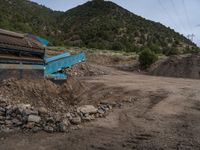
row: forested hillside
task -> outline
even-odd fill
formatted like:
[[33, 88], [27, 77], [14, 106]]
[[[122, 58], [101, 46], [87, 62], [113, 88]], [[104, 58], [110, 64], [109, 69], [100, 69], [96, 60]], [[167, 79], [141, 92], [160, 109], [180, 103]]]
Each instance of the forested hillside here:
[[163, 53], [167, 55], [186, 53], [192, 51], [196, 51], [197, 49], [196, 45], [186, 38], [173, 30], [164, 26], [162, 24], [147, 20], [128, 11], [112, 2], [106, 2], [102, 0], [93, 0], [65, 12], [58, 12], [32, 2], [25, 0], [0, 0], [0, 28], [8, 29], [11, 30], [32, 33], [49, 39], [52, 45], [64, 45], [103, 49], [134, 51], [138, 52], [143, 49], [148, 48], [158, 53]]

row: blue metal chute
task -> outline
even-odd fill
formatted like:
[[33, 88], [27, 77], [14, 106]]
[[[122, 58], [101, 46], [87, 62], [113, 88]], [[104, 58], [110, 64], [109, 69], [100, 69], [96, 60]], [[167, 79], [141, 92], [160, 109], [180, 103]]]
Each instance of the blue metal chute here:
[[44, 77], [48, 78], [59, 79], [67, 79], [67, 75], [61, 72], [65, 69], [70, 68], [74, 65], [78, 63], [82, 62], [86, 60], [86, 56], [85, 53], [81, 53], [74, 55], [70, 55], [70, 53], [66, 53], [52, 57], [44, 59], [45, 64], [25, 64], [21, 63], [13, 64], [6, 64], [0, 63], [0, 69], [15, 70], [39, 70], [43, 71], [44, 75]]
[[86, 58], [85, 53], [80, 53], [75, 55], [71, 55], [68, 53], [64, 53], [66, 54], [63, 54], [49, 58], [46, 59], [45, 66], [45, 77], [62, 78], [68, 78], [64, 75], [66, 74], [58, 73], [62, 70], [67, 68], [71, 68], [74, 65], [81, 62], [85, 61]]
[[45, 46], [48, 46], [49, 42], [49, 41], [45, 39], [38, 36], [32, 35], [33, 34], [28, 34], [28, 36], [34, 39], [40, 43]]
[[62, 54], [48, 58], [45, 59], [45, 62], [48, 63], [62, 59], [67, 57], [70, 56], [70, 53], [66, 53]]
[[59, 79], [67, 79], [67, 75], [63, 73], [53, 73], [55, 74], [50, 74], [46, 75], [46, 78]]
[[70, 53], [66, 53], [56, 56], [49, 58], [45, 58], [47, 47], [46, 47], [49, 43], [49, 41], [41, 37], [30, 34], [20, 34], [0, 29], [0, 52], [1, 50], [0, 59], [0, 70], [8, 70], [9, 72], [18, 70], [20, 73], [20, 75], [23, 70], [27, 70], [27, 72], [33, 71], [40, 72], [40, 76], [43, 75], [43, 76], [48, 78], [49, 77], [57, 79], [66, 79], [67, 75], [63, 73], [62, 73], [64, 69], [69, 68], [78, 63], [85, 61], [86, 58], [85, 53], [81, 53], [74, 55], [70, 55]]
[[85, 53], [81, 53], [74, 55], [70, 55], [70, 53], [65, 53], [63, 54], [49, 58], [44, 59], [45, 64], [25, 64], [21, 63], [13, 64], [4, 63], [6, 64], [0, 63], [0, 69], [15, 70], [40, 70], [44, 73], [44, 77], [48, 78], [59, 79], [67, 79], [67, 75], [61, 72], [65, 69], [70, 68], [74, 65], [78, 63], [82, 62], [86, 60], [86, 56]]
[[37, 41], [38, 41], [43, 44], [43, 45], [48, 46], [49, 42], [49, 41], [43, 38], [36, 36]]

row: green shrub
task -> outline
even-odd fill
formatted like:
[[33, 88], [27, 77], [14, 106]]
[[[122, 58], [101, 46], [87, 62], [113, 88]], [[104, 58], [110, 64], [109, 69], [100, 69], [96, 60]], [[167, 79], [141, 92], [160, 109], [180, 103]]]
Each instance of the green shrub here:
[[150, 67], [150, 65], [154, 63], [154, 62], [158, 60], [158, 57], [155, 53], [148, 49], [146, 49], [142, 51], [139, 55], [139, 60], [140, 64], [143, 69], [148, 69], [146, 68]]

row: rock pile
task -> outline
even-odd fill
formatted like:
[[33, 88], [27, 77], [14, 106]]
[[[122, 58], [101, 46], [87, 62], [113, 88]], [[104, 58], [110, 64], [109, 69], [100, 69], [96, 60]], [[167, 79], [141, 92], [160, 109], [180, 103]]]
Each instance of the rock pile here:
[[28, 104], [9, 105], [4, 101], [0, 100], [0, 132], [9, 132], [19, 130], [37, 132], [42, 130], [50, 133], [55, 132], [67, 132], [69, 128], [80, 124], [83, 122], [87, 122], [95, 119], [96, 118], [103, 117], [112, 109], [112, 105], [104, 104], [98, 106], [100, 107], [97, 108], [91, 105], [86, 105], [78, 107], [74, 107], [74, 108], [71, 112], [63, 113], [54, 113], [50, 112], [45, 108], [43, 107], [39, 108], [35, 108]]
[[65, 74], [66, 73], [69, 75], [75, 77], [73, 76], [80, 77], [87, 76], [91, 76], [106, 75], [110, 73], [106, 70], [102, 68], [97, 65], [92, 65], [85, 62], [85, 63], [78, 64], [74, 66], [71, 68], [65, 70]]

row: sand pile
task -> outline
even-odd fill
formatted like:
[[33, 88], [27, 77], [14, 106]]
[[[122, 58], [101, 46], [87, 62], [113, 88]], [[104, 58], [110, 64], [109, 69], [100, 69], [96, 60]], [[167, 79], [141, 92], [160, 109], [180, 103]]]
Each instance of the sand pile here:
[[182, 56], [173, 56], [157, 62], [150, 68], [149, 73], [152, 75], [164, 76], [171, 77], [180, 77], [185, 78], [200, 79], [200, 55], [186, 55]]
[[25, 79], [21, 80], [19, 80], [11, 79], [2, 81], [1, 85], [0, 86], [0, 98], [4, 99], [11, 104], [18, 104], [22, 103], [26, 104], [30, 104], [35, 107], [44, 107], [55, 112], [59, 111], [60, 112], [66, 111], [67, 110], [72, 106], [78, 104], [81, 100], [80, 95], [85, 92], [86, 88], [83, 83], [79, 82], [79, 81], [72, 78], [69, 78], [68, 80], [61, 84], [57, 84], [49, 80], [44, 79], [30, 80]]

